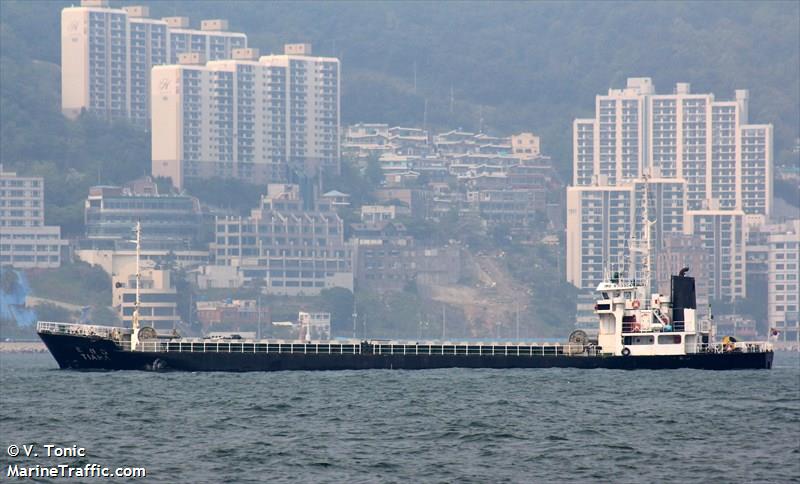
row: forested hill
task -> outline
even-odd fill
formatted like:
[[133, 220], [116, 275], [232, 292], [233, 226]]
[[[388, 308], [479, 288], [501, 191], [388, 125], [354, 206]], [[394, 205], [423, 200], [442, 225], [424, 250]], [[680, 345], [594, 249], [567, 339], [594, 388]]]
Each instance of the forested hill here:
[[[250, 44], [265, 53], [281, 51], [283, 42], [312, 42], [316, 53], [341, 57], [343, 65], [343, 121], [422, 124], [426, 98], [428, 125], [502, 132], [530, 129], [542, 135], [544, 149], [555, 157], [564, 173], [571, 172], [571, 119], [593, 113], [594, 96], [612, 87], [623, 87], [627, 76], [652, 76], [659, 92], [672, 92], [675, 82], [690, 82], [695, 92], [714, 92], [719, 99], [731, 99], [735, 88], [751, 90], [751, 121], [774, 123], [777, 162], [789, 163], [791, 147], [800, 130], [800, 2], [572, 2], [430, 2], [352, 2], [167, 1], [112, 2], [114, 5], [148, 3], [152, 16], [188, 15], [196, 26], [202, 18], [229, 18], [231, 29], [247, 32]], [[63, 6], [80, 1], [1, 1], [0, 47], [2, 51], [2, 157], [8, 164], [72, 152], [57, 149], [71, 134], [89, 132], [74, 128], [58, 118], [59, 13]], [[72, 140], [71, 145], [93, 142]], [[146, 160], [131, 162], [146, 167]]]

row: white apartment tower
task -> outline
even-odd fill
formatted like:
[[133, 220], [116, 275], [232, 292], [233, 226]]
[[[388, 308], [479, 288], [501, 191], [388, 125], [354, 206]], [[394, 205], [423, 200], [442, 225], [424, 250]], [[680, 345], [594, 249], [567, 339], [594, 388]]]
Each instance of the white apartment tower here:
[[641, 239], [644, 233], [643, 212], [645, 192], [648, 199], [648, 219], [662, 221], [652, 228], [650, 236], [653, 248], [661, 245], [667, 234], [680, 234], [684, 232], [684, 223], [686, 184], [682, 179], [653, 178], [648, 180], [638, 179], [622, 185], [606, 185], [569, 187], [567, 193], [567, 280], [580, 288], [594, 288], [603, 280], [604, 270], [633, 271], [640, 274], [643, 269], [641, 260], [631, 260], [629, 256], [632, 234]]
[[[612, 252], [604, 253], [604, 263], [629, 256], [626, 248], [619, 253], [612, 250], [619, 244], [613, 239], [593, 240], [603, 235], [586, 224], [582, 210], [592, 210], [583, 201], [606, 196], [609, 190], [641, 185], [644, 175], [651, 181], [650, 218], [657, 221], [651, 236], [657, 249], [664, 234], [685, 232], [699, 235], [706, 250], [711, 251], [714, 270], [711, 298], [731, 298], [744, 297], [744, 239], [742, 232], [749, 225], [764, 224], [770, 216], [772, 195], [772, 125], [748, 125], [748, 90], [737, 90], [733, 101], [717, 101], [713, 94], [692, 94], [689, 83], [678, 83], [672, 94], [657, 94], [650, 78], [629, 78], [625, 89], [610, 89], [607, 95], [596, 96], [595, 118], [576, 119], [573, 124], [573, 186], [568, 188], [568, 280], [580, 288], [593, 287], [597, 282], [596, 258], [586, 244], [587, 236], [596, 245], [606, 247]], [[640, 234], [641, 195], [636, 195], [637, 204], [630, 208], [635, 236]], [[621, 217], [624, 208], [615, 206], [615, 215]]]
[[62, 113], [72, 119], [86, 110], [106, 119], [128, 119], [141, 126], [147, 126], [150, 106], [149, 95], [150, 70], [152, 66], [166, 64], [186, 52], [200, 53], [208, 59], [228, 58], [233, 48], [247, 47], [246, 34], [226, 32], [227, 22], [220, 20], [204, 20], [200, 30], [190, 29], [187, 17], [174, 17], [159, 19], [148, 18], [150, 8], [142, 6], [111, 8], [106, 0], [82, 0], [80, 6], [63, 8], [61, 15]]
[[569, 187], [567, 194], [567, 259], [566, 264], [567, 280], [579, 288], [595, 288], [603, 279], [605, 270], [625, 270], [625, 261], [623, 257], [626, 253], [633, 225], [633, 186], [606, 186], [583, 186]]
[[629, 78], [626, 89], [610, 89], [607, 95], [596, 96], [596, 118], [574, 120], [573, 141], [574, 156], [573, 185], [578, 186], [623, 184], [644, 174], [656, 177], [685, 179], [688, 187], [688, 210], [707, 209], [712, 198], [718, 200], [720, 209], [742, 209], [749, 215], [759, 215], [762, 223], [770, 216], [772, 193], [772, 125], [748, 125], [748, 108], [749, 94], [747, 90], [737, 90], [734, 101], [716, 101], [713, 94], [692, 94], [688, 83], [677, 83], [674, 94], [656, 94], [650, 78]]
[[779, 330], [779, 340], [800, 344], [800, 280], [800, 219], [796, 219], [787, 222], [775, 228], [768, 236], [768, 322], [770, 327]]
[[179, 64], [154, 67], [152, 71], [152, 175], [170, 177], [175, 186], [182, 187], [186, 178], [230, 177], [263, 183], [292, 181], [293, 177], [313, 178], [323, 169], [338, 172], [340, 155], [340, 64], [337, 58], [311, 56], [311, 47], [306, 44], [288, 44], [283, 55], [259, 56], [258, 49], [234, 49], [232, 59], [207, 62], [201, 56], [182, 55]]

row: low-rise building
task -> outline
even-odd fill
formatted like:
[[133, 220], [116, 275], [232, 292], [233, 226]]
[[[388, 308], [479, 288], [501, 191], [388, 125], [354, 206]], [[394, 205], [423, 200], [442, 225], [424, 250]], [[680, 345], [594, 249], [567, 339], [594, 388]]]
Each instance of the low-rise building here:
[[395, 146], [389, 143], [389, 128], [388, 124], [375, 123], [357, 123], [359, 124], [347, 126], [341, 146], [342, 152], [342, 158], [349, 160], [354, 161], [361, 165], [365, 164], [367, 160], [379, 158], [382, 154], [394, 152]]
[[5, 227], [0, 230], [0, 265], [8, 265], [20, 269], [29, 269], [36, 268], [41, 269], [56, 268], [60, 267], [62, 258], [62, 249], [67, 246], [68, 242], [61, 238], [60, 226], [42, 226], [40, 227]]
[[252, 211], [250, 216], [230, 216], [218, 217], [216, 223], [216, 241], [210, 245], [217, 265], [237, 267], [241, 270], [244, 283], [263, 284], [265, 294], [296, 295], [316, 295], [325, 288], [340, 287], [352, 290], [353, 282], [351, 246], [344, 241], [344, 223], [328, 200], [318, 200], [311, 209], [304, 209], [298, 185], [270, 184], [266, 195], [262, 197], [260, 206]]
[[194, 284], [201, 289], [228, 288], [232, 289], [242, 287], [245, 282], [241, 267], [237, 266], [216, 265], [211, 264], [201, 266], [190, 273], [194, 279]]
[[[149, 264], [153, 267], [169, 269], [191, 269], [209, 263], [209, 254], [207, 250], [180, 250], [174, 251], [163, 249], [142, 249], [140, 253], [140, 258], [143, 264]], [[136, 253], [135, 248], [102, 249], [84, 249], [79, 247], [75, 251], [75, 257], [91, 265], [98, 265], [110, 276], [115, 276], [123, 269], [135, 263]]]
[[155, 183], [148, 177], [133, 182], [124, 187], [112, 186], [97, 186], [90, 188], [89, 195], [85, 203], [85, 215], [86, 237], [91, 246], [99, 248], [114, 248], [117, 243], [130, 240], [137, 221], [142, 224], [142, 246], [146, 248], [156, 248], [176, 250], [194, 248], [198, 243], [202, 225], [202, 220], [199, 202], [196, 198], [185, 195], [160, 195]]
[[42, 177], [31, 177], [19, 176], [14, 172], [5, 172], [0, 164], [0, 265], [10, 265], [18, 269], [39, 268], [56, 268], [61, 266], [61, 251], [68, 243], [61, 238], [61, 231], [59, 226], [45, 226], [44, 221], [44, 182]]
[[[140, 323], [142, 327], [149, 326], [161, 333], [165, 333], [176, 330], [181, 322], [178, 310], [178, 293], [171, 280], [171, 270], [160, 270], [149, 267], [141, 269], [140, 292]], [[114, 307], [119, 311], [123, 322], [126, 327], [131, 327], [136, 298], [136, 271], [135, 262], [120, 268], [120, 272], [112, 278], [113, 288], [112, 294]]]
[[726, 336], [732, 336], [743, 341], [754, 341], [758, 339], [758, 335], [756, 326], [756, 322], [753, 318], [748, 318], [740, 314], [727, 314], [723, 315], [714, 315], [713, 324], [715, 339], [720, 340]]
[[331, 337], [331, 313], [327, 312], [299, 312], [298, 318], [300, 333], [299, 338], [307, 340], [329, 340]]
[[375, 191], [375, 197], [380, 202], [401, 202], [410, 209], [410, 215], [414, 217], [428, 217], [431, 197], [431, 192], [427, 190], [412, 188], [383, 188]]
[[346, 207], [350, 206], [350, 195], [341, 192], [336, 190], [332, 190], [325, 193], [321, 196], [321, 199], [327, 201], [334, 208]]
[[352, 237], [355, 253], [354, 267], [357, 287], [366, 288], [378, 292], [401, 291], [413, 284], [454, 284], [459, 280], [461, 273], [460, 249], [456, 246], [434, 247], [418, 247], [412, 237], [407, 234], [403, 224], [391, 221], [372, 224], [354, 224]]
[[533, 159], [538, 157], [541, 155], [540, 146], [540, 138], [532, 133], [526, 132], [511, 136], [512, 153], [516, 156], [525, 159]]
[[361, 222], [365, 224], [374, 224], [396, 219], [398, 216], [407, 215], [411, 212], [407, 207], [396, 205], [363, 205], [360, 212], [361, 216]]
[[196, 320], [203, 325], [204, 332], [215, 331], [232, 331], [243, 330], [254, 331], [257, 335], [271, 324], [271, 312], [269, 306], [255, 299], [248, 299], [244, 300], [210, 301], [197, 301], [196, 306]]
[[477, 211], [483, 219], [489, 222], [506, 224], [514, 226], [521, 226], [528, 225], [543, 217], [546, 207], [546, 198], [544, 190], [530, 189], [494, 189], [467, 192], [467, 200], [473, 210]]

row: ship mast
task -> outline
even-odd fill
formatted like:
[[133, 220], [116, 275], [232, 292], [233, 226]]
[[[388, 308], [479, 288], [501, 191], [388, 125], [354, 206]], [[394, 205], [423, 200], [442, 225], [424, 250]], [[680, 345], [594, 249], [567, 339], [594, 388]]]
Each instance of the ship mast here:
[[136, 350], [136, 346], [138, 346], [138, 335], [140, 327], [140, 323], [139, 319], [140, 313], [140, 297], [141, 275], [140, 264], [141, 242], [141, 223], [137, 219], [136, 230], [136, 270], [135, 277], [136, 283], [135, 302], [132, 320], [131, 351]]
[[643, 242], [645, 254], [644, 255], [643, 266], [645, 282], [645, 298], [649, 298], [651, 293], [651, 279], [652, 275], [651, 260], [651, 247], [650, 228], [653, 223], [649, 219], [649, 182], [647, 174], [643, 175], [644, 183], [644, 195], [643, 218]]
[[639, 295], [647, 301], [651, 294], [652, 265], [651, 256], [651, 228], [656, 222], [649, 219], [649, 178], [647, 174], [642, 175], [643, 185], [642, 229], [641, 238], [637, 238], [635, 226], [631, 232], [631, 242], [630, 247], [632, 253], [636, 254], [636, 257], [631, 257], [631, 272], [636, 280], [636, 268], [640, 256], [642, 263], [642, 280], [640, 284], [644, 293]]

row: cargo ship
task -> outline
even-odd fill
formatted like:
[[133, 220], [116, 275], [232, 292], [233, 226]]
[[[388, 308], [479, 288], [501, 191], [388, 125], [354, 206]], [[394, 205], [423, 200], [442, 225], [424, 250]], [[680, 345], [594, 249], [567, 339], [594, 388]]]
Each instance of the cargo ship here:
[[744, 342], [728, 337], [717, 343], [712, 341], [708, 321], [697, 321], [695, 279], [687, 275], [688, 267], [672, 277], [670, 295], [651, 293], [649, 289], [649, 242], [645, 240], [644, 278], [625, 279], [620, 272], [608, 272], [596, 289], [597, 297], [594, 312], [598, 319], [597, 335], [580, 330], [573, 331], [565, 343], [441, 341], [335, 340], [285, 339], [200, 338], [158, 334], [154, 328], [141, 325], [139, 320], [140, 284], [139, 254], [141, 231], [137, 223], [136, 298], [131, 328], [55, 322], [37, 322], [37, 333], [62, 369], [89, 370], [218, 371], [340, 370], [470, 368], [540, 368], [673, 369], [686, 368], [716, 370], [745, 369], [771, 369], [773, 360], [772, 346], [768, 341]]

